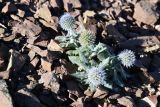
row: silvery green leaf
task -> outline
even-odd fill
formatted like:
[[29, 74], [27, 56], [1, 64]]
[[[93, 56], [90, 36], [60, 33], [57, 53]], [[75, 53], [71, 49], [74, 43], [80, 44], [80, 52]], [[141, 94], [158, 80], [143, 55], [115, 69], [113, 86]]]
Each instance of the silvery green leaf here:
[[80, 65], [81, 64], [80, 59], [78, 56], [68, 56], [69, 60], [74, 64]]
[[96, 87], [91, 84], [89, 84], [89, 89], [93, 92], [97, 91], [96, 90]]
[[122, 87], [124, 87], [124, 85], [122, 81], [122, 80], [117, 73], [117, 71], [112, 71], [114, 72], [113, 79], [116, 83], [118, 85]]
[[101, 43], [97, 43], [99, 44], [94, 47], [94, 51], [97, 52], [97, 50], [101, 47]]
[[85, 64], [81, 62], [79, 56], [68, 56], [69, 60], [74, 64], [76, 64], [81, 67], [85, 69], [89, 69], [88, 68]]
[[94, 60], [90, 60], [89, 62], [91, 66], [98, 66], [98, 63]]
[[55, 39], [56, 40], [60, 41], [58, 42], [65, 41], [66, 41], [66, 37], [64, 36], [56, 36]]
[[120, 72], [122, 77], [125, 79], [128, 79], [126, 78], [131, 76], [123, 69], [121, 65], [119, 67], [119, 72]]
[[94, 52], [88, 57], [91, 59], [96, 56], [96, 52]]
[[110, 61], [110, 57], [109, 57], [105, 59], [99, 64], [99, 67], [103, 69], [107, 67], [109, 65]]
[[66, 47], [69, 48], [75, 48], [77, 45], [74, 43], [68, 43], [70, 42], [66, 43]]
[[120, 72], [121, 76], [125, 79], [127, 79], [127, 76], [125, 72], [122, 68], [121, 66], [117, 66], [116, 70]]
[[73, 30], [75, 29], [72, 29], [68, 31], [67, 36], [73, 37], [77, 37], [79, 35], [76, 33], [77, 32]]
[[106, 53], [106, 51], [102, 52], [97, 54], [97, 58], [101, 61], [102, 61], [110, 56]]
[[60, 47], [64, 48], [65, 46], [66, 48], [66, 43], [60, 43], [60, 45], [59, 43]]
[[89, 62], [82, 52], [79, 50], [79, 57], [81, 61], [87, 64]]
[[86, 77], [86, 72], [78, 72], [71, 74], [71, 75], [82, 80], [84, 80]]
[[114, 89], [113, 88], [112, 84], [106, 83], [102, 85], [105, 87], [110, 89]]
[[70, 50], [66, 52], [67, 54], [71, 56], [74, 55], [75, 56], [79, 54], [78, 50]]
[[89, 50], [94, 51], [94, 48], [97, 46], [94, 45], [90, 45], [88, 46]]
[[106, 53], [107, 48], [105, 47], [101, 48], [103, 47], [99, 48], [98, 53], [101, 53], [105, 51]]

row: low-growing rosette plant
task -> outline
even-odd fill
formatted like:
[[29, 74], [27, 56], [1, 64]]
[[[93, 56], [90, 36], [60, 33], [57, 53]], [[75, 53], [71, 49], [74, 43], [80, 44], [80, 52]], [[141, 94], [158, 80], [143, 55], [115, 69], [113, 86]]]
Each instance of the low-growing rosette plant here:
[[59, 23], [62, 29], [68, 32], [67, 33], [67, 34], [62, 36], [58, 36], [54, 39], [56, 40], [60, 42], [60, 43], [59, 45], [64, 48], [74, 48], [78, 46], [78, 42], [77, 41], [79, 35], [80, 34], [75, 31], [75, 22], [76, 22], [74, 17], [69, 14], [70, 13], [66, 13], [60, 17]]
[[60, 17], [60, 25], [66, 32], [67, 30], [67, 34], [63, 36], [59, 36], [55, 38], [55, 39], [59, 41], [60, 45], [64, 48], [68, 48], [67, 52], [65, 53], [67, 54], [70, 61], [78, 67], [77, 72], [76, 72], [70, 75], [74, 77], [83, 85], [86, 86], [92, 91], [95, 91], [95, 89], [101, 86], [105, 87], [112, 90], [116, 90], [117, 86], [122, 87], [124, 86], [124, 81], [129, 77], [128, 73], [124, 70], [124, 67], [128, 68], [133, 66], [136, 60], [136, 58], [134, 52], [130, 50], [126, 49], [121, 52], [117, 55], [113, 54], [113, 52], [111, 52], [110, 47], [105, 44], [98, 42], [96, 44], [96, 37], [92, 32], [92, 31], [84, 29], [81, 29], [81, 32], [76, 32], [75, 28], [73, 27], [75, 24], [75, 18], [68, 13], [66, 13]]

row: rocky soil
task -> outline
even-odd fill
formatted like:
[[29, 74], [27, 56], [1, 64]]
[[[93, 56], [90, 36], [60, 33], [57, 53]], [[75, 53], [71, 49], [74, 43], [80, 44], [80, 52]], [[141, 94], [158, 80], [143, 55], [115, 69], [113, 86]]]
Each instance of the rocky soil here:
[[[160, 0], [0, 0], [0, 107], [160, 107], [160, 30]], [[135, 52], [136, 58], [137, 59], [136, 63], [132, 68], [126, 69], [131, 76], [126, 82], [126, 86], [122, 88], [120, 92], [114, 92], [111, 90], [106, 90], [102, 88], [98, 88], [94, 93], [89, 90], [81, 88], [76, 80], [67, 75], [74, 72], [75, 72], [76, 67], [69, 61], [65, 53], [65, 50], [60, 47], [58, 42], [53, 39], [59, 35], [67, 33], [61, 29], [58, 20], [63, 13], [68, 12], [75, 17], [78, 23], [83, 23], [86, 29], [89, 29], [96, 34], [97, 40], [110, 46], [112, 50], [116, 53], [124, 49], [129, 49]]]

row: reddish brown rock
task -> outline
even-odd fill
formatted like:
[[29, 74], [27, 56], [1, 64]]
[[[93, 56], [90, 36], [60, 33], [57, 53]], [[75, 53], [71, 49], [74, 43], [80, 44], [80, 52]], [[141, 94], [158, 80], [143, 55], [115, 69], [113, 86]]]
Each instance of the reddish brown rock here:
[[17, 9], [15, 5], [10, 2], [7, 2], [5, 6], [4, 7], [3, 6], [2, 13], [13, 12], [17, 11]]
[[68, 11], [70, 11], [73, 5], [74, 8], [81, 8], [82, 4], [81, 4], [80, 0], [63, 0], [64, 6], [64, 8]]
[[137, 21], [142, 22], [149, 25], [152, 25], [156, 23], [159, 17], [154, 8], [155, 8], [155, 5], [151, 5], [147, 0], [143, 0], [137, 3], [136, 4], [134, 10], [134, 15], [133, 16]]
[[142, 89], [138, 88], [138, 90], [136, 92], [136, 97], [142, 97], [143, 91]]
[[83, 94], [79, 87], [77, 83], [73, 81], [66, 81], [66, 83], [68, 90], [69, 93], [74, 95], [78, 97], [82, 97]]
[[54, 51], [58, 51], [63, 52], [63, 49], [57, 44], [59, 43], [57, 43], [53, 40], [51, 40], [50, 43], [49, 43], [47, 48], [49, 49], [47, 50]]
[[53, 70], [51, 68], [52, 64], [53, 63], [51, 63], [46, 60], [41, 58], [41, 62], [42, 68], [46, 71], [52, 72], [51, 71]]
[[36, 36], [41, 32], [42, 28], [39, 26], [35, 24], [31, 21], [27, 20], [23, 20], [25, 21], [23, 23], [19, 23], [14, 26], [13, 29], [13, 34], [15, 34], [19, 33], [23, 36], [31, 37]]
[[9, 54], [9, 50], [7, 46], [5, 46], [2, 42], [0, 45], [0, 70], [6, 70], [6, 66], [5, 62], [8, 60]]
[[141, 107], [157, 107], [158, 105], [158, 101], [157, 97], [159, 96], [154, 95], [152, 96], [150, 96], [146, 97], [139, 101], [138, 106]]
[[74, 102], [70, 105], [73, 107], [84, 107], [84, 98], [78, 98], [77, 101]]
[[36, 67], [39, 61], [39, 59], [40, 58], [36, 57], [30, 62], [33, 66], [34, 67]]
[[108, 91], [105, 90], [101, 88], [102, 89], [97, 88], [95, 94], [94, 92], [93, 98], [103, 99], [104, 98], [108, 95]]
[[[48, 7], [49, 6], [43, 5], [41, 8], [36, 11], [35, 17], [37, 17], [37, 16], [43, 19], [48, 22], [51, 22], [52, 20], [52, 16], [50, 11]], [[45, 11], [45, 12], [44, 13], [44, 11]]]
[[48, 88], [49, 89], [53, 92], [56, 93], [58, 93], [60, 89], [60, 85], [56, 76], [53, 72], [47, 72], [42, 74], [40, 79], [39, 82], [39, 83], [43, 83], [44, 87]]
[[17, 71], [21, 70], [21, 69], [25, 63], [26, 62], [26, 58], [25, 55], [22, 54], [15, 50], [10, 49], [12, 50], [10, 50], [11, 54], [8, 65], [7, 70], [7, 71], [10, 70], [11, 67], [12, 71]]
[[47, 107], [45, 106], [44, 105], [40, 103], [39, 99], [32, 93], [28, 90], [26, 89], [21, 89], [17, 91], [14, 95], [14, 100], [16, 105], [20, 107]]
[[92, 96], [93, 94], [94, 93], [90, 90], [88, 89], [84, 91], [84, 94], [87, 96]]
[[7, 85], [5, 81], [4, 80], [0, 80], [0, 106], [3, 107], [13, 107], [12, 99], [7, 88]]
[[160, 2], [160, 0], [149, 0], [149, 2], [155, 4], [159, 2]]
[[117, 99], [119, 104], [120, 104], [126, 107], [136, 107], [136, 106], [133, 99], [132, 98], [128, 96], [125, 96]]
[[106, 30], [107, 28], [107, 32], [113, 39], [114, 37], [115, 41], [119, 43], [119, 42], [123, 42], [127, 40], [126, 39], [114, 26], [110, 24], [111, 25], [107, 25]]
[[33, 46], [35, 45], [28, 44], [26, 47], [37, 53], [39, 55], [43, 57], [46, 57], [48, 52], [47, 50], [43, 50], [38, 47], [39, 46]]
[[31, 50], [30, 50], [28, 54], [28, 55], [30, 59], [30, 61], [34, 59], [33, 58], [35, 57], [35, 52]]

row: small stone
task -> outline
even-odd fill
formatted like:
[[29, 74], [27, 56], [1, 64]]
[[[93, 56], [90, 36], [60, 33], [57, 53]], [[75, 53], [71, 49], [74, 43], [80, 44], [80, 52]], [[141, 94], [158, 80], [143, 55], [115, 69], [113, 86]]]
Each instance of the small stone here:
[[154, 8], [148, 1], [144, 0], [141, 1], [137, 3], [136, 4], [134, 10], [134, 15], [133, 16], [137, 21], [142, 22], [149, 25], [152, 25], [156, 23], [159, 17], [159, 16]]
[[74, 7], [75, 8], [81, 8], [82, 6], [81, 2], [79, 1], [81, 0], [63, 0], [65, 10], [68, 11], [72, 11], [70, 10]]
[[39, 22], [41, 22], [44, 26], [52, 29], [56, 32], [58, 32], [58, 27], [57, 29], [58, 25], [58, 17], [54, 16], [52, 16], [52, 22], [48, 22], [44, 20], [40, 19], [39, 18]]
[[58, 51], [63, 52], [63, 49], [57, 44], [59, 43], [57, 43], [53, 40], [51, 40], [50, 43], [49, 43], [47, 48], [49, 49], [47, 50], [54, 51]]
[[36, 57], [30, 62], [34, 68], [35, 67], [36, 67], [39, 61], [39, 59], [40, 58]]
[[60, 89], [60, 85], [58, 81], [58, 79], [54, 73], [52, 72], [47, 72], [42, 74], [40, 79], [39, 82], [39, 83], [43, 83], [44, 87], [45, 87], [51, 90], [52, 92], [57, 93], [58, 93]]
[[93, 94], [93, 92], [88, 89], [84, 91], [84, 94], [87, 96], [92, 96]]
[[[146, 68], [142, 65], [141, 66], [141, 61], [140, 63], [135, 65], [138, 67], [136, 71], [138, 72], [136, 72], [138, 77], [139, 77], [142, 83], [147, 84], [154, 83], [155, 81], [155, 80], [149, 73], [148, 69]], [[138, 62], [138, 61], [137, 60], [137, 62]]]
[[22, 54], [15, 50], [11, 50], [13, 49], [10, 50], [11, 54], [8, 65], [7, 70], [11, 70], [9, 69], [12, 68], [12, 70], [17, 72], [17, 71], [21, 70], [26, 61], [26, 59], [25, 55]]
[[13, 20], [21, 22], [21, 20], [17, 15], [11, 14], [10, 16]]
[[52, 64], [53, 63], [51, 63], [46, 60], [42, 58], [41, 57], [41, 62], [42, 68], [46, 71], [52, 72], [51, 71], [53, 70], [51, 68]]
[[13, 5], [11, 2], [7, 2], [5, 6], [3, 7], [2, 12], [3, 13], [5, 13], [10, 12], [8, 13], [13, 12], [17, 11], [17, 9], [14, 3]]
[[7, 70], [9, 71], [1, 71], [0, 74], [0, 79], [8, 79], [10, 74], [11, 70]]
[[17, 42], [15, 38], [16, 38], [16, 35], [10, 35], [8, 36], [3, 38], [3, 40], [9, 42], [9, 41], [13, 41], [14, 39], [14, 42]]
[[38, 36], [35, 37], [35, 36], [31, 37], [28, 37], [27, 42], [28, 43], [33, 45], [36, 40], [37, 40]]
[[154, 95], [153, 96], [149, 96], [144, 98], [139, 101], [138, 106], [139, 107], [157, 107], [158, 105], [158, 101], [157, 97], [159, 96]]
[[32, 93], [26, 89], [20, 89], [22, 90], [18, 90], [14, 95], [14, 100], [16, 105], [20, 107], [47, 107], [45, 106], [44, 105], [40, 103], [39, 99]]
[[68, 92], [78, 97], [81, 97], [83, 94], [78, 86], [78, 84], [76, 82], [72, 81], [66, 81], [67, 86], [68, 90]]
[[142, 97], [143, 91], [142, 89], [138, 88], [138, 90], [136, 92], [136, 97]]
[[48, 43], [48, 40], [41, 40], [39, 41], [35, 41], [34, 45], [43, 47], [47, 47]]
[[57, 107], [58, 103], [57, 105], [56, 99], [53, 98], [51, 94], [45, 92], [41, 92], [41, 94], [39, 96], [40, 101], [48, 107]]
[[28, 55], [30, 59], [30, 61], [34, 59], [33, 58], [35, 57], [35, 52], [31, 50], [30, 50], [28, 54]]
[[160, 2], [160, 0], [149, 0], [149, 2], [155, 4], [159, 2]]
[[70, 106], [75, 107], [84, 107], [84, 98], [82, 97], [80, 98], [78, 98], [77, 101], [73, 102]]
[[9, 53], [9, 48], [5, 45], [2, 43], [0, 43], [0, 70], [2, 71], [6, 70], [6, 66], [7, 67], [5, 63], [6, 62], [8, 61]]
[[104, 98], [108, 95], [108, 91], [105, 90], [101, 88], [102, 89], [97, 88], [95, 94], [94, 92], [93, 98], [103, 99]]
[[0, 34], [2, 34], [6, 31], [5, 30], [4, 28], [0, 28]]
[[113, 39], [114, 37], [115, 41], [119, 43], [119, 42], [123, 42], [127, 39], [113, 26], [114, 25], [109, 24], [108, 26], [107, 24], [106, 30], [107, 28], [107, 32]]
[[31, 21], [26, 19], [26, 21], [25, 19], [23, 23], [19, 23], [14, 26], [13, 29], [13, 34], [17, 35], [15, 34], [19, 33], [23, 36], [27, 36], [29, 38], [30, 37], [37, 36], [41, 31], [42, 30], [41, 27], [35, 24]]
[[119, 104], [120, 104], [126, 107], [136, 107], [136, 106], [133, 99], [129, 96], [125, 96], [117, 99]]
[[60, 8], [62, 5], [61, 1], [57, 0], [59, 1], [55, 0], [50, 0], [50, 3], [53, 8], [58, 8], [56, 7]]
[[160, 96], [160, 91], [157, 91], [156, 94], [158, 96]]
[[0, 106], [3, 107], [13, 107], [12, 99], [7, 88], [7, 85], [5, 81], [4, 80], [0, 80]]
[[43, 57], [46, 57], [48, 53], [48, 51], [47, 50], [43, 50], [38, 47], [39, 46], [33, 46], [35, 45], [28, 44], [26, 47], [37, 53], [39, 55]]
[[18, 14], [17, 15], [23, 18], [25, 14], [26, 13], [22, 10], [18, 9]]
[[109, 95], [109, 99], [117, 99], [121, 97], [120, 94], [114, 94], [110, 96]]
[[42, 7], [36, 11], [35, 17], [36, 16], [37, 16], [43, 19], [48, 22], [51, 22], [52, 20], [52, 16], [50, 11], [48, 7], [49, 6], [43, 5], [42, 6]]
[[156, 25], [155, 28], [156, 30], [160, 32], [160, 25]]

